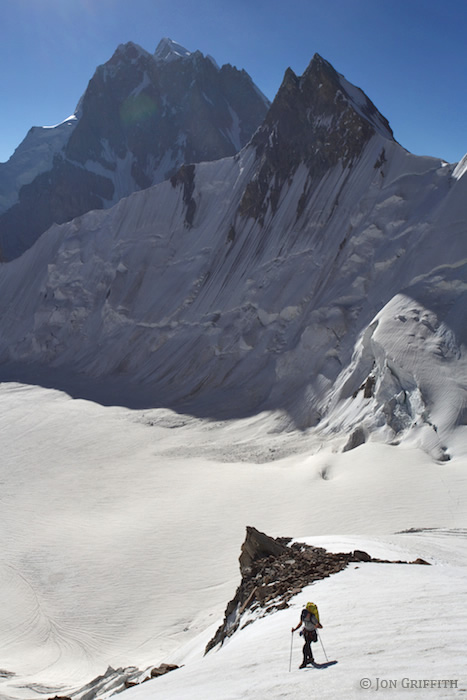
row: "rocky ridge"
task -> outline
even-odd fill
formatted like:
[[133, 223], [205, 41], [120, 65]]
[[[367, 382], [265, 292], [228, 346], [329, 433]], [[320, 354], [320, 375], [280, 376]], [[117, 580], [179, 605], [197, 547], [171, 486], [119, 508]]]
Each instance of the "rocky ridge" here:
[[289, 606], [289, 601], [305, 587], [317, 581], [328, 577], [344, 569], [352, 562], [361, 562], [428, 565], [424, 559], [418, 559], [412, 562], [384, 560], [372, 557], [366, 552], [358, 550], [347, 553], [331, 553], [322, 548], [310, 546], [302, 543], [292, 542], [290, 538], [273, 538], [249, 526], [246, 530], [246, 536], [239, 559], [242, 578], [234, 597], [228, 604], [225, 611], [224, 621], [206, 647], [205, 654], [242, 628], [255, 621], [250, 614], [260, 617]]
[[[206, 654], [237, 631], [252, 623], [258, 618], [289, 607], [289, 601], [305, 587], [318, 580], [324, 579], [344, 569], [352, 562], [428, 565], [424, 559], [418, 559], [412, 562], [384, 560], [372, 557], [366, 552], [359, 550], [346, 553], [331, 553], [322, 548], [295, 542], [286, 537], [273, 538], [249, 525], [246, 529], [246, 537], [242, 545], [239, 562], [242, 579], [233, 599], [227, 604], [223, 622], [204, 650]], [[97, 697], [107, 698], [175, 670], [180, 667], [174, 664], [163, 663], [143, 670], [133, 667], [115, 669], [109, 666], [105, 673], [95, 678], [81, 688], [64, 696], [56, 695], [49, 700], [93, 700]]]
[[[286, 537], [273, 538], [249, 525], [246, 529], [246, 537], [242, 545], [239, 562], [242, 579], [233, 599], [227, 604], [223, 622], [204, 650], [206, 654], [237, 631], [252, 623], [258, 618], [289, 607], [289, 601], [305, 587], [318, 580], [326, 578], [344, 569], [352, 562], [428, 565], [426, 561], [420, 558], [412, 562], [384, 560], [372, 557], [366, 552], [359, 550], [346, 553], [331, 553], [322, 548], [295, 542]], [[49, 700], [93, 700], [97, 697], [107, 698], [175, 670], [180, 667], [166, 662], [143, 670], [133, 667], [115, 669], [109, 666], [105, 673], [95, 678], [81, 688], [64, 696], [56, 695]]]
[[240, 210], [242, 215], [255, 218], [263, 224], [269, 205], [274, 214], [278, 204], [280, 192], [285, 182], [291, 179], [300, 163], [305, 163], [309, 173], [297, 210], [297, 219], [301, 215], [317, 181], [330, 169], [340, 162], [345, 169], [359, 156], [373, 134], [377, 133], [393, 141], [393, 134], [388, 122], [380, 113], [368, 97], [358, 88], [352, 85], [318, 54], [315, 55], [301, 78], [288, 67], [280, 88], [263, 124], [252, 138], [259, 160], [257, 172], [245, 191]]
[[109, 666], [105, 673], [95, 678], [80, 689], [66, 695], [56, 695], [49, 700], [94, 700], [98, 698], [101, 700], [119, 693], [125, 690], [142, 684], [179, 668], [177, 665], [164, 663], [156, 667], [150, 667], [143, 671], [135, 667], [128, 667], [115, 669]]
[[[182, 166], [169, 180], [124, 199], [108, 211], [94, 211], [61, 226], [52, 227], [29, 253], [3, 267], [0, 279], [0, 364], [14, 363], [9, 377], [26, 367], [42, 380], [47, 371], [53, 387], [80, 374], [103, 381], [97, 400], [110, 388], [133, 405], [171, 407], [180, 412], [219, 419], [272, 410], [281, 412], [280, 429], [314, 430], [322, 442], [335, 437], [339, 449], [351, 450], [372, 438], [391, 444], [414, 439], [438, 462], [450, 457], [450, 430], [464, 424], [466, 362], [465, 346], [464, 261], [465, 196], [467, 181], [463, 169], [408, 153], [393, 139], [391, 129], [367, 97], [319, 57], [315, 57], [302, 78], [289, 71], [264, 123], [247, 146], [231, 158]], [[118, 50], [134, 68], [147, 57], [132, 46]], [[168, 61], [167, 67], [198, 61], [192, 56]], [[452, 408], [442, 412], [443, 423], [434, 415], [447, 400]], [[93, 380], [86, 396], [97, 398]], [[118, 71], [120, 57], [108, 72]], [[210, 72], [220, 70], [209, 60]]]

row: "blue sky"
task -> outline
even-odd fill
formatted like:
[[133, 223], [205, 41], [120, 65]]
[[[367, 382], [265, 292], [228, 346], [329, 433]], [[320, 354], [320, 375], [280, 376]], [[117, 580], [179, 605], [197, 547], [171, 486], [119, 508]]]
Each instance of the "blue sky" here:
[[0, 36], [0, 161], [6, 161], [31, 126], [50, 125], [60, 122], [73, 112], [96, 67], [109, 59], [118, 45], [131, 40], [152, 52], [162, 37], [168, 36], [192, 51], [198, 49], [213, 56], [219, 64], [230, 63], [247, 71], [261, 90], [272, 100], [288, 66], [301, 75], [316, 51], [349, 80], [363, 89], [390, 122], [397, 140], [413, 153], [441, 157], [452, 162], [459, 160], [467, 151], [467, 134], [465, 129], [467, 56], [467, 0], [200, 0], [0, 0], [1, 17]]

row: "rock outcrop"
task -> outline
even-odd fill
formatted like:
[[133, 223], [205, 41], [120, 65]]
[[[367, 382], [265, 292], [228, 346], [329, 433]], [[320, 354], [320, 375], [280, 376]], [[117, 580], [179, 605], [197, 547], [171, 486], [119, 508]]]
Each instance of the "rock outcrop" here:
[[155, 678], [159, 677], [179, 668], [177, 665], [164, 663], [156, 667], [150, 667], [143, 671], [135, 667], [128, 667], [115, 669], [109, 665], [105, 673], [95, 678], [81, 688], [72, 692], [66, 696], [55, 696], [49, 700], [91, 700], [107, 698]]
[[255, 620], [251, 616], [247, 619], [249, 613], [255, 613], [256, 618], [272, 612], [287, 608], [290, 600], [304, 588], [314, 582], [328, 577], [344, 569], [351, 562], [370, 562], [404, 564], [411, 563], [419, 565], [428, 563], [421, 559], [411, 562], [383, 560], [371, 557], [368, 553], [358, 550], [347, 553], [331, 553], [322, 548], [295, 542], [291, 544], [289, 538], [272, 538], [252, 527], [247, 527], [246, 538], [242, 546], [239, 560], [242, 579], [233, 599], [229, 602], [225, 610], [224, 621], [206, 647], [205, 654], [238, 630]]
[[387, 121], [363, 92], [349, 83], [321, 56], [315, 54], [303, 76], [298, 76], [289, 68], [286, 72], [281, 86], [263, 124], [254, 135], [252, 140], [259, 158], [259, 168], [245, 191], [240, 211], [243, 216], [255, 218], [262, 224], [269, 206], [274, 214], [278, 204], [282, 187], [291, 177], [301, 163], [305, 164], [310, 174], [297, 209], [298, 219], [312, 194], [317, 181], [328, 171], [340, 162], [345, 169], [359, 157], [365, 145], [376, 132], [389, 139], [394, 137]]

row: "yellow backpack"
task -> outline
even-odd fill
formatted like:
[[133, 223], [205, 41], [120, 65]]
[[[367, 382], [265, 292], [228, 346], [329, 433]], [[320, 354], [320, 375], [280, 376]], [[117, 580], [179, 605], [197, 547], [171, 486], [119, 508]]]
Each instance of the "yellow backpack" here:
[[318, 621], [319, 622], [320, 622], [319, 615], [318, 607], [312, 602], [308, 602], [306, 606], [306, 610], [314, 615]]

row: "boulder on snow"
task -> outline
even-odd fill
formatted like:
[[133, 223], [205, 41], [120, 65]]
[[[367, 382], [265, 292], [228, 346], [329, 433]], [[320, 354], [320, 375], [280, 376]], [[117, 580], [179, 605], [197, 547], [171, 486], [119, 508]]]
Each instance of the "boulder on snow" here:
[[357, 427], [350, 436], [346, 444], [343, 449], [343, 453], [349, 451], [365, 443], [366, 441], [366, 431], [361, 427]]
[[171, 664], [164, 663], [159, 666], [152, 669], [151, 672], [151, 678], [155, 678], [170, 672], [179, 668], [179, 666], [172, 664]]
[[359, 550], [355, 550], [353, 553], [352, 557], [352, 561], [357, 562], [367, 562], [372, 560], [372, 557], [367, 553], [363, 551]]
[[253, 562], [265, 557], [272, 556], [277, 557], [289, 551], [287, 547], [279, 541], [271, 537], [251, 526], [247, 526], [246, 530], [247, 532], [246, 538], [241, 548], [241, 553], [239, 558], [240, 568], [242, 575], [252, 566]]

